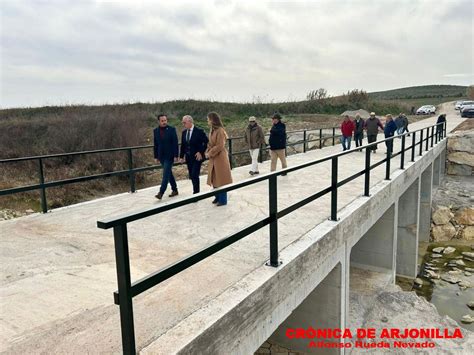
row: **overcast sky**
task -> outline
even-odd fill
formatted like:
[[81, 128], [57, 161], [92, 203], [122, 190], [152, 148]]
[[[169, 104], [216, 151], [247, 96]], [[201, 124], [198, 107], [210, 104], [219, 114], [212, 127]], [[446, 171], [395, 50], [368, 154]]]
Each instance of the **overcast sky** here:
[[393, 1], [201, 1], [171, 1], [1, 0], [1, 108], [45, 105], [147, 102], [189, 98], [234, 101], [302, 100], [310, 90], [324, 87], [334, 96], [356, 87], [371, 92], [408, 86], [430, 84], [468, 85], [473, 83], [473, 6], [471, 0]]

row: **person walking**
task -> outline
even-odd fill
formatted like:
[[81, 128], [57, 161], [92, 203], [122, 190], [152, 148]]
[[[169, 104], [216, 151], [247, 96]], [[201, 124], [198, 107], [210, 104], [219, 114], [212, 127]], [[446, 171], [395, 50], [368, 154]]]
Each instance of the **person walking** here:
[[444, 137], [443, 136], [444, 127], [446, 123], [446, 114], [441, 114], [438, 118], [436, 124], [437, 124], [436, 129], [436, 133], [438, 136], [438, 140], [440, 140]]
[[396, 131], [397, 134], [400, 135], [402, 134], [404, 127], [404, 120], [403, 115], [401, 112], [397, 117], [394, 122], [395, 122], [397, 128]]
[[[360, 114], [356, 114], [354, 124], [355, 125], [354, 136], [356, 147], [358, 147], [362, 146], [363, 134], [363, 133], [365, 122], [360, 116]], [[358, 150], [361, 151], [361, 149]]]
[[[406, 132], [409, 133], [408, 125], [409, 123], [407, 116], [404, 114], [402, 114], [403, 123], [403, 127], [402, 134]], [[409, 134], [408, 135], [409, 137]]]
[[255, 117], [251, 116], [249, 119], [249, 123], [245, 133], [245, 141], [248, 147], [252, 161], [251, 169], [248, 174], [252, 175], [259, 174], [258, 163], [258, 157], [261, 146], [265, 144], [265, 140], [263, 130], [261, 126], [257, 122]]
[[352, 136], [355, 129], [354, 123], [351, 121], [349, 116], [347, 115], [346, 114], [340, 128], [342, 133], [341, 142], [343, 147], [343, 151], [348, 150], [350, 149]]
[[153, 132], [154, 136], [154, 155], [156, 162], [162, 164], [162, 179], [159, 192], [155, 196], [156, 198], [161, 200], [167, 188], [168, 183], [170, 183], [172, 191], [169, 197], [173, 197], [178, 195], [178, 190], [175, 178], [174, 178], [172, 170], [173, 163], [178, 160], [178, 140], [176, 130], [174, 127], [168, 125], [168, 119], [166, 114], [159, 113], [157, 116], [159, 123], [159, 127], [155, 128]]
[[[209, 140], [208, 147], [205, 153], [205, 157], [209, 159], [208, 166], [208, 175], [207, 184], [215, 188], [232, 183], [232, 179], [229, 159], [225, 144], [228, 137], [221, 120], [220, 116], [215, 112], [210, 112], [207, 117], [208, 123], [210, 127]], [[220, 192], [212, 202], [218, 206], [222, 206], [227, 204], [227, 192]]]
[[[394, 137], [394, 135], [397, 130], [397, 126], [394, 120], [393, 119], [391, 113], [386, 116], [385, 128], [384, 129], [384, 134], [386, 139], [392, 137]], [[387, 153], [392, 154], [393, 150], [393, 139], [389, 139], [391, 140], [386, 140], [385, 142], [387, 149]]]
[[[270, 130], [270, 135], [269, 140], [271, 160], [271, 171], [276, 171], [277, 159], [280, 159], [281, 164], [283, 169], [287, 168], [286, 154], [285, 156], [286, 140], [286, 128], [285, 124], [281, 122], [282, 118], [281, 118], [280, 114], [276, 113], [272, 116], [272, 126]], [[285, 173], [281, 175], [286, 175]]]
[[[379, 129], [379, 128], [383, 131], [384, 128], [382, 124], [378, 118], [376, 117], [374, 112], [370, 112], [370, 117], [365, 122], [365, 128], [367, 131], [367, 136], [368, 142], [369, 144], [377, 141], [377, 137]], [[369, 148], [374, 153], [376, 153], [377, 148], [377, 144], [375, 144]]]
[[193, 188], [193, 194], [200, 193], [200, 178], [199, 180], [201, 166], [205, 158], [205, 152], [207, 148], [208, 138], [205, 133], [204, 130], [194, 125], [193, 118], [189, 115], [185, 115], [182, 119], [183, 128], [181, 140], [180, 161], [186, 163], [189, 175], [189, 179], [191, 179]]

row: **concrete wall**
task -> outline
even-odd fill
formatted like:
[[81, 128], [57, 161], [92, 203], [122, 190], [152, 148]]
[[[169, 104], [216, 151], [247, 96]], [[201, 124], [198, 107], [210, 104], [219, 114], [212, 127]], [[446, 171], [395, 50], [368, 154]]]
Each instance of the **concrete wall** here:
[[296, 329], [301, 328], [307, 329], [311, 327], [315, 329], [322, 328], [342, 328], [341, 310], [342, 302], [342, 266], [339, 262], [334, 268], [324, 279], [290, 315], [277, 329], [269, 338], [272, 343], [276, 343], [292, 350], [306, 353], [327, 354], [336, 354], [340, 352], [338, 349], [308, 349], [309, 339], [290, 339], [285, 335], [288, 328]]
[[439, 186], [440, 182], [441, 168], [441, 155], [434, 160], [433, 165], [433, 185], [434, 187]]
[[379, 271], [393, 270], [395, 264], [394, 255], [395, 225], [395, 205], [393, 204], [351, 249], [350, 260], [351, 266], [355, 266], [364, 269]]
[[418, 239], [419, 231], [418, 227], [419, 223], [419, 202], [420, 180], [418, 177], [402, 195], [399, 199], [398, 204], [398, 216], [397, 239], [396, 270], [397, 275], [409, 277], [415, 277], [417, 273], [417, 267]]
[[[430, 236], [431, 220], [431, 211], [432, 191], [432, 187], [434, 183], [433, 177], [436, 175], [438, 179], [438, 185], [439, 183], [439, 163], [440, 157], [434, 160], [434, 163], [427, 167], [421, 175], [420, 192], [420, 206], [419, 229], [419, 241], [429, 241]], [[433, 169], [436, 165], [436, 161], [438, 161], [438, 170], [437, 174], [433, 174]]]

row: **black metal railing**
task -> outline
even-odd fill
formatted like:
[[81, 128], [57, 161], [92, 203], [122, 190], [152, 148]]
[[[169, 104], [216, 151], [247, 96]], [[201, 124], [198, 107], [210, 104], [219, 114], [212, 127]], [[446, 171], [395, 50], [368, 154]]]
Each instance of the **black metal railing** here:
[[[20, 162], [33, 161], [37, 161], [38, 180], [37, 184], [30, 185], [5, 189], [0, 190], [0, 196], [8, 195], [35, 190], [40, 190], [40, 197], [41, 209], [44, 214], [48, 211], [48, 207], [46, 191], [49, 188], [56, 187], [99, 179], [108, 178], [118, 176], [128, 176], [130, 187], [132, 193], [136, 191], [136, 174], [147, 171], [162, 169], [161, 165], [152, 165], [141, 167], [134, 167], [134, 157], [133, 152], [138, 150], [153, 149], [153, 145], [147, 145], [143, 146], [138, 146], [119, 148], [95, 150], [78, 152], [43, 155], [38, 156], [4, 159], [0, 160], [0, 164], [10, 164]], [[45, 181], [44, 160], [49, 159], [79, 156], [115, 152], [125, 152], [127, 156], [127, 161], [128, 169], [114, 171], [53, 181]], [[288, 143], [287, 146], [292, 146], [303, 145], [303, 152], [307, 152], [308, 143], [318, 141], [321, 149], [324, 141], [328, 139], [332, 141], [332, 146], [340, 135], [336, 135], [336, 127], [329, 128], [320, 128], [318, 137], [314, 139], [307, 139], [307, 132], [317, 132], [318, 129], [309, 129], [293, 131], [289, 131], [288, 134], [303, 133], [304, 140], [292, 143]], [[235, 167], [235, 161], [234, 157], [239, 155], [248, 154], [248, 150], [233, 152], [234, 141], [239, 140], [243, 140], [245, 136], [228, 137], [228, 149], [231, 168]], [[264, 152], [268, 150], [268, 147], [261, 147], [258, 161], [262, 162]], [[323, 135], [323, 130], [332, 130], [332, 135], [326, 136]]]
[[[446, 123], [440, 123], [435, 133], [433, 127], [437, 125], [427, 127], [401, 135], [401, 150], [394, 154], [387, 152], [385, 158], [373, 164], [370, 160], [371, 156], [370, 151], [372, 146], [397, 139], [397, 136], [389, 138], [302, 164], [215, 189], [209, 192], [204, 192], [173, 202], [158, 206], [151, 207], [132, 213], [113, 218], [108, 218], [97, 222], [98, 228], [107, 229], [113, 228], [118, 286], [118, 291], [114, 292], [114, 301], [120, 308], [120, 315], [122, 338], [122, 345], [124, 354], [136, 354], [132, 298], [190, 267], [254, 232], [268, 225], [269, 229], [269, 260], [267, 265], [276, 267], [280, 265], [278, 257], [278, 220], [290, 213], [331, 192], [330, 220], [337, 221], [337, 196], [338, 188], [365, 174], [364, 196], [369, 196], [370, 184], [370, 171], [385, 163], [386, 167], [386, 179], [390, 179], [390, 163], [393, 158], [400, 155], [400, 168], [404, 169], [404, 156], [406, 152], [411, 150], [414, 162], [414, 151], [418, 145], [421, 153], [424, 145], [430, 138], [437, 143], [446, 136]], [[153, 216], [202, 200], [212, 197], [219, 193], [232, 191], [261, 182], [268, 180], [268, 189], [269, 205], [268, 216], [238, 231], [207, 246], [202, 249], [132, 283], [130, 275], [130, 268], [127, 224], [148, 217]], [[277, 201], [278, 190], [277, 177], [281, 175], [293, 172], [322, 163], [331, 160], [331, 184], [316, 193], [281, 210], [278, 210]], [[338, 179], [338, 158], [350, 154], [361, 148], [366, 149], [364, 169], [340, 181]], [[409, 134], [413, 138], [410, 146], [406, 147], [406, 138]], [[420, 141], [416, 141], [416, 132], [420, 132]], [[428, 150], [427, 144], [424, 150]]]

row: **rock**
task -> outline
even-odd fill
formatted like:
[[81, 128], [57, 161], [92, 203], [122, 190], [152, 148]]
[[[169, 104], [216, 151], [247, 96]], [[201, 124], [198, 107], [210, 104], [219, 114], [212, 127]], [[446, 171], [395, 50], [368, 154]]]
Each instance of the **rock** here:
[[441, 254], [433, 253], [432, 252], [431, 257], [435, 259], [438, 258], [442, 258], [442, 255]]
[[446, 223], [448, 224], [434, 226], [431, 231], [432, 236], [434, 241], [448, 241], [452, 239], [456, 234], [456, 230], [454, 226], [450, 223]]
[[469, 272], [465, 272], [464, 275], [468, 277], [469, 277], [473, 274]]
[[432, 252], [437, 253], [441, 253], [443, 252], [445, 248], [443, 247], [435, 247], [437, 248], [433, 248], [432, 251]]
[[384, 316], [384, 317], [381, 318], [381, 321], [385, 323], [388, 322], [388, 318]]
[[467, 165], [459, 164], [452, 162], [448, 161], [447, 164], [447, 173], [448, 175], [467, 176], [471, 176], [473, 172], [473, 168]]
[[458, 284], [460, 287], [465, 288], [471, 288], [472, 286], [470, 282], [466, 280], [461, 280]]
[[424, 281], [420, 278], [415, 278], [414, 283], [415, 284], [421, 286], [425, 285], [424, 284]]
[[474, 318], [470, 315], [466, 314], [468, 315], [464, 315], [461, 319], [461, 322], [466, 324], [470, 324], [474, 322]]
[[425, 272], [429, 278], [439, 279], [440, 277], [437, 273], [431, 270], [425, 269]]
[[465, 240], [474, 240], [474, 226], [465, 226], [462, 231], [461, 234], [461, 238]]
[[449, 151], [459, 151], [463, 152], [474, 153], [474, 131], [470, 130], [465, 131], [458, 131], [450, 134], [447, 144]]
[[466, 266], [464, 270], [468, 272], [474, 273], [474, 268], [467, 267]]
[[448, 271], [448, 274], [451, 275], [459, 275], [463, 272], [460, 270], [451, 270], [453, 271]]
[[455, 213], [454, 218], [457, 223], [461, 225], [474, 225], [474, 207], [466, 207], [460, 209]]
[[441, 278], [442, 280], [450, 283], [455, 284], [461, 281], [461, 280], [453, 276], [448, 275], [445, 275], [441, 276]]
[[456, 249], [452, 247], [449, 247], [449, 246], [445, 248], [443, 252], [443, 254], [450, 254], [454, 252], [455, 250], [456, 252]]
[[463, 260], [456, 260], [455, 264], [456, 262], [456, 265], [462, 266], [465, 266], [465, 264]]
[[474, 259], [473, 258], [465, 257], [464, 258], [465, 260], [470, 262], [474, 262]]
[[434, 224], [437, 225], [445, 225], [449, 223], [449, 222], [454, 216], [449, 207], [443, 206], [438, 206], [434, 211], [432, 214], [432, 219]]
[[25, 213], [26, 213], [30, 214], [35, 212], [35, 211], [31, 209], [27, 209], [26, 211], [25, 209]]
[[474, 309], [474, 301], [469, 301], [471, 302], [467, 303], [467, 305], [470, 309]]
[[450, 154], [449, 152], [447, 158], [449, 162], [451, 162], [455, 163], [459, 165], [465, 165], [470, 167], [474, 167], [474, 154], [472, 154], [465, 152], [451, 152]]

